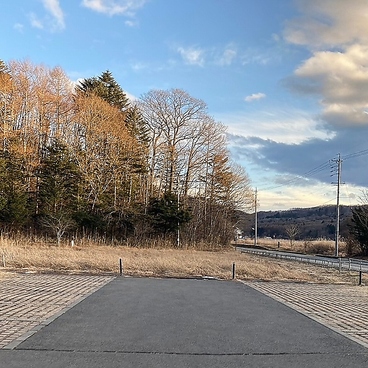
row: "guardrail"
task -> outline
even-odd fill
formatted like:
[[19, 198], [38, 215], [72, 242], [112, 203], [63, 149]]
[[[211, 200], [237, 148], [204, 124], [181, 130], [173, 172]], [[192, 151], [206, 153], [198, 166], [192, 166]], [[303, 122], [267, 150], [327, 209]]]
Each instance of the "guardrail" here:
[[247, 253], [279, 259], [283, 259], [295, 261], [317, 265], [321, 266], [326, 267], [336, 268], [340, 270], [358, 271], [359, 272], [368, 273], [368, 261], [354, 259], [350, 258], [340, 257], [333, 257], [315, 256], [295, 253], [291, 253], [279, 251], [267, 250], [253, 248], [247, 247], [236, 247], [236, 249], [242, 253]]

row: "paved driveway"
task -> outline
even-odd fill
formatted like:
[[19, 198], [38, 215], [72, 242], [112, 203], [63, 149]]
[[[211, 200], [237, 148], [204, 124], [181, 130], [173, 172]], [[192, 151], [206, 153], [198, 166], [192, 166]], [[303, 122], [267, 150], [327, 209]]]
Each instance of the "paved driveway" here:
[[233, 282], [201, 280], [152, 279], [118, 278], [107, 284], [14, 348], [0, 350], [0, 368], [29, 368], [74, 367], [85, 368], [109, 367], [222, 367], [320, 367], [355, 367], [366, 366], [368, 362], [368, 350], [355, 342], [242, 283]]

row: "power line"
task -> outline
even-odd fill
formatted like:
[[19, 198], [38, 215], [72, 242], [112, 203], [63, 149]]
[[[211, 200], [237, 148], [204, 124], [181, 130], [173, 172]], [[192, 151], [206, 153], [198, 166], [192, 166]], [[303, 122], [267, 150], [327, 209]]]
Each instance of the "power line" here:
[[368, 154], [368, 149], [367, 149], [357, 152], [349, 154], [343, 157], [344, 160], [350, 159], [366, 155]]
[[[310, 170], [302, 174], [298, 175], [297, 175], [293, 178], [281, 184], [271, 186], [263, 187], [263, 190], [271, 190], [287, 186], [298, 182], [304, 180], [309, 178], [307, 177], [312, 177], [330, 167], [332, 161], [334, 160], [329, 160]], [[368, 155], [368, 149], [363, 150], [351, 153], [341, 157], [342, 160], [347, 160], [360, 157], [363, 156]]]
[[330, 167], [330, 161], [327, 161], [312, 169], [285, 182], [281, 184], [267, 187], [264, 187], [263, 190], [270, 190], [275, 189], [293, 184], [299, 181], [305, 180], [307, 176], [312, 176], [321, 172]]

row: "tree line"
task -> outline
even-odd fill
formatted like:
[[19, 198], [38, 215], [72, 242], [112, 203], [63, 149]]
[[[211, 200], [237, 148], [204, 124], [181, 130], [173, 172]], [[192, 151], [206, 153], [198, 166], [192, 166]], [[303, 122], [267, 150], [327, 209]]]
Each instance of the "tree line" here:
[[179, 89], [149, 91], [138, 100], [130, 101], [109, 70], [99, 76], [87, 78], [74, 84], [60, 67], [50, 68], [27, 61], [0, 62], [0, 232], [5, 233], [19, 232], [31, 236], [53, 235], [59, 244], [63, 238], [76, 238], [86, 237], [111, 242], [139, 245], [159, 239], [179, 246], [205, 243], [225, 246], [234, 237], [235, 210], [249, 206], [252, 198], [249, 179], [244, 169], [231, 162], [227, 147], [225, 127], [208, 115], [206, 103]]
[[[258, 223], [257, 234], [260, 238], [289, 239], [292, 247], [294, 240], [302, 240], [307, 241], [318, 240], [336, 240], [336, 221], [337, 209], [335, 205], [327, 205], [309, 208], [298, 208], [281, 211], [262, 211], [258, 212], [257, 217]], [[348, 256], [368, 256], [368, 190], [363, 190], [359, 200], [360, 204], [351, 206], [344, 205], [340, 205], [339, 216], [339, 240], [343, 241], [347, 247], [341, 252]], [[239, 212], [238, 216], [241, 220], [238, 226], [242, 231], [244, 236], [249, 237], [254, 237], [254, 214], [251, 214]]]

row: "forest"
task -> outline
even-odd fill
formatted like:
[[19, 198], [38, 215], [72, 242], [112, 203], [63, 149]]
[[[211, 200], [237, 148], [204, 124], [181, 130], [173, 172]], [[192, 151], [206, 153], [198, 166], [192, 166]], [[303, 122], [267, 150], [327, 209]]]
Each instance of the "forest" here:
[[[297, 232], [296, 239], [300, 240], [315, 239], [319, 239], [334, 240], [336, 232], [336, 206], [332, 205], [319, 206], [308, 208], [298, 208], [280, 211], [261, 211], [257, 213], [258, 223], [258, 236], [276, 239], [290, 239], [287, 230], [292, 226], [297, 226]], [[354, 208], [342, 205], [340, 208], [340, 236], [345, 239], [349, 237], [349, 226]], [[245, 236], [252, 237], [253, 235], [252, 227], [254, 227], [254, 214], [247, 214], [239, 213], [240, 220], [238, 226], [242, 229]]]
[[29, 237], [49, 237], [59, 244], [63, 242], [77, 241], [83, 237], [110, 244], [126, 244], [137, 246], [166, 243], [179, 247], [206, 244], [225, 246], [233, 239], [238, 210], [250, 208], [253, 199], [249, 178], [244, 169], [231, 161], [226, 142], [226, 127], [209, 116], [206, 104], [180, 89], [152, 90], [132, 101], [117, 82], [110, 71], [75, 82], [71, 81], [61, 67], [50, 68], [27, 61], [0, 62], [0, 236], [19, 234]]

